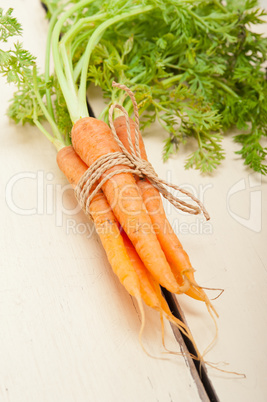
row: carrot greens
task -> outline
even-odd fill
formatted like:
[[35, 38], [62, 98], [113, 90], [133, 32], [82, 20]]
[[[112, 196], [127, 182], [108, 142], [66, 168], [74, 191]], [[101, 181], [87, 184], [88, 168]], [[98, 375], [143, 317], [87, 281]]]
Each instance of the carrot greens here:
[[[157, 120], [168, 134], [163, 150], [163, 157], [165, 161], [192, 137], [195, 141], [195, 149], [186, 161], [185, 168], [197, 168], [204, 172], [211, 172], [219, 165], [224, 157], [222, 142], [223, 134], [234, 125], [240, 131], [233, 139], [242, 146], [238, 152], [249, 167], [263, 174], [267, 173], [266, 158], [267, 150], [264, 144], [267, 134], [267, 82], [263, 64], [266, 59], [267, 41], [262, 35], [253, 32], [252, 25], [264, 22], [265, 12], [259, 9], [257, 0], [238, 1], [232, 0], [223, 3], [218, 0], [155, 0], [137, 1], [117, 0], [108, 3], [101, 0], [66, 1], [62, 0], [44, 0], [50, 21], [48, 30], [45, 71], [43, 75], [38, 73], [34, 90], [32, 68], [36, 60], [18, 44], [9, 52], [1, 51], [1, 73], [18, 86], [8, 113], [18, 123], [42, 123], [48, 116], [52, 127], [53, 137], [65, 144], [70, 144], [69, 134], [72, 124], [80, 118], [87, 116], [86, 93], [90, 96], [90, 83], [102, 88], [106, 105], [99, 117], [107, 121], [109, 105], [115, 100], [123, 105], [132, 114], [132, 105], [121, 90], [112, 88], [111, 84], [114, 80], [131, 88], [135, 93], [141, 116], [141, 127], [145, 128]], [[21, 27], [14, 17], [11, 9], [5, 13], [1, 11], [0, 36], [3, 41], [12, 36], [21, 34]], [[50, 71], [51, 53], [54, 61], [54, 72]], [[37, 100], [36, 90], [40, 95], [43, 105]]]

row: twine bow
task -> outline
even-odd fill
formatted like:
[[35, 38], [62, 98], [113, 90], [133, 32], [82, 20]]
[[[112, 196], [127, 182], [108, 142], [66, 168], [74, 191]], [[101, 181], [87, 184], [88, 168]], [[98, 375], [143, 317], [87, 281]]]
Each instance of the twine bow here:
[[[151, 164], [147, 161], [141, 158], [141, 154], [139, 144], [139, 118], [137, 102], [132, 91], [124, 85], [113, 82], [111, 86], [124, 90], [128, 94], [132, 101], [134, 110], [135, 120], [135, 134], [134, 143], [132, 142], [129, 116], [124, 107], [118, 104], [111, 105], [109, 112], [109, 124], [115, 140], [120, 147], [121, 151], [106, 154], [93, 163], [81, 178], [75, 190], [76, 197], [82, 206], [86, 213], [90, 215], [89, 210], [90, 203], [102, 186], [115, 175], [121, 173], [131, 173], [140, 177], [146, 178], [162, 195], [166, 199], [178, 209], [188, 213], [196, 215], [202, 211], [207, 221], [210, 219], [209, 215], [202, 203], [190, 192], [176, 185], [171, 184], [164, 180], [159, 178]], [[126, 124], [130, 153], [120, 140], [116, 132], [113, 121], [113, 113], [116, 108], [120, 110], [124, 115], [126, 119]], [[193, 205], [182, 200], [172, 194], [166, 187], [177, 190], [192, 199], [198, 205]], [[119, 168], [107, 174], [104, 172], [117, 165], [124, 165], [126, 168]], [[99, 182], [93, 191], [91, 192], [92, 187], [99, 181]]]

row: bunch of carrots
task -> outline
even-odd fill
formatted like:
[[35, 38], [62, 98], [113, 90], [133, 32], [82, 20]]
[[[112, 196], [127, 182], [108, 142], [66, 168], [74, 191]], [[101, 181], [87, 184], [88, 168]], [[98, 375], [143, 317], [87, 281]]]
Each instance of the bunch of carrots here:
[[[161, 286], [174, 293], [179, 294], [184, 293], [195, 299], [205, 302], [209, 311], [216, 313], [205, 292], [196, 282], [194, 276], [194, 270], [186, 253], [167, 219], [159, 192], [147, 179], [138, 177], [128, 172], [115, 174], [103, 184], [91, 201], [89, 206], [89, 210], [113, 271], [130, 295], [136, 298], [144, 321], [143, 310], [141, 300], [164, 316], [174, 324], [194, 342], [187, 326], [173, 315], [161, 293]], [[89, 167], [100, 158], [108, 154], [121, 151], [109, 126], [103, 121], [90, 117], [85, 117], [77, 121], [73, 126], [71, 135], [72, 145], [60, 149], [57, 155], [57, 162], [60, 169], [75, 188]], [[118, 137], [127, 150], [131, 152], [128, 138], [126, 120], [126, 116], [118, 116], [113, 123]], [[139, 131], [139, 146], [142, 159], [147, 161], [147, 155], [142, 137]], [[109, 174], [126, 167], [122, 165], [116, 165], [106, 170], [99, 181]], [[132, 144], [135, 140], [136, 123], [129, 118]], [[89, 195], [95, 190], [96, 184], [91, 189]]]
[[[101, 25], [98, 34], [84, 31], [82, 24], [78, 21], [67, 31], [64, 23], [94, 1], [82, 0], [69, 7], [63, 2], [51, 19], [48, 31], [45, 70], [44, 76], [38, 73], [35, 58], [17, 44], [15, 51], [7, 51], [4, 63], [3, 73], [19, 87], [11, 105], [12, 115], [17, 123], [32, 122], [57, 148], [57, 164], [75, 189], [89, 167], [104, 155], [122, 151], [114, 137], [110, 127], [104, 121], [89, 116], [86, 98], [86, 93], [88, 86], [87, 74], [89, 62], [93, 47], [97, 44], [105, 27]], [[160, 313], [161, 321], [165, 317], [177, 326], [194, 343], [189, 330], [185, 324], [173, 316], [161, 292], [161, 286], [176, 294], [184, 293], [197, 300], [204, 302], [212, 316], [216, 313], [203, 289], [195, 281], [194, 270], [186, 253], [167, 219], [159, 192], [146, 178], [138, 177], [128, 171], [115, 174], [100, 187], [89, 204], [89, 212], [113, 270], [126, 290], [137, 300], [142, 316], [142, 325], [144, 325], [144, 315], [142, 301]], [[118, 116], [113, 123], [118, 137], [126, 149], [130, 149], [125, 116]], [[5, 16], [6, 26], [6, 37], [21, 34], [21, 26], [12, 15], [11, 8]], [[67, 112], [60, 117], [71, 120], [72, 128], [70, 135], [61, 130], [60, 120], [57, 114], [60, 103], [66, 105]], [[74, 67], [73, 54], [82, 39], [89, 41], [78, 63]], [[139, 131], [139, 146], [142, 160], [148, 160], [141, 135]], [[99, 181], [124, 166], [114, 166], [105, 171]], [[133, 144], [135, 136], [135, 122], [129, 119], [130, 129]], [[53, 54], [54, 72], [50, 72], [50, 55]], [[141, 12], [138, 7], [132, 12], [133, 16]], [[50, 125], [50, 132], [43, 123], [45, 119]], [[87, 197], [97, 188], [96, 182]], [[88, 16], [88, 23], [94, 20]]]

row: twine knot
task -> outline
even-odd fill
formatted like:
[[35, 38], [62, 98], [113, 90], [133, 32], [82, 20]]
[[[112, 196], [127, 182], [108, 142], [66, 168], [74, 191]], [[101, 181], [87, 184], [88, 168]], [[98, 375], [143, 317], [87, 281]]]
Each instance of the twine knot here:
[[[162, 196], [175, 206], [178, 209], [188, 213], [196, 215], [202, 212], [207, 220], [210, 219], [209, 215], [202, 203], [193, 194], [179, 186], [169, 183], [164, 180], [159, 178], [150, 162], [146, 160], [142, 159], [139, 144], [139, 116], [137, 103], [133, 92], [126, 86], [113, 81], [112, 86], [126, 91], [132, 101], [134, 110], [135, 120], [135, 133], [134, 144], [131, 137], [130, 120], [127, 112], [124, 107], [118, 104], [111, 105], [109, 112], [109, 122], [114, 138], [120, 147], [121, 151], [106, 154], [98, 159], [92, 164], [81, 178], [76, 187], [75, 192], [76, 197], [86, 214], [90, 215], [89, 208], [90, 203], [105, 182], [112, 178], [115, 175], [121, 173], [131, 173], [140, 177], [145, 178], [160, 192]], [[116, 132], [113, 121], [113, 113], [115, 108], [119, 109], [124, 115], [126, 119], [127, 136], [130, 152], [128, 151], [120, 140]], [[177, 190], [193, 200], [197, 205], [190, 204], [173, 195], [166, 187]], [[106, 171], [117, 165], [124, 165], [123, 169], [120, 167], [107, 174]], [[92, 192], [91, 190], [97, 182], [98, 183]]]
[[136, 168], [139, 173], [138, 176], [141, 177], [146, 178], [144, 177], [155, 176], [156, 174], [156, 173], [153, 168], [150, 162], [146, 161], [141, 159], [141, 160], [138, 161], [138, 164], [136, 164]]

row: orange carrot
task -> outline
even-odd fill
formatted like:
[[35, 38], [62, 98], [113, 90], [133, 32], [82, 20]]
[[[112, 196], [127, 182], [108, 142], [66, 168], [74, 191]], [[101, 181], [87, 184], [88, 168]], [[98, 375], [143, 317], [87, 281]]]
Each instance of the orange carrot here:
[[[114, 272], [128, 292], [137, 299], [142, 315], [142, 325], [140, 333], [141, 336], [143, 326], [144, 314], [140, 299], [140, 295], [145, 303], [163, 315], [183, 332], [191, 341], [196, 346], [193, 338], [187, 326], [173, 315], [161, 293], [161, 290], [159, 285], [144, 265], [127, 235], [119, 225], [101, 189], [93, 199], [90, 204], [90, 213], [93, 219], [95, 226]], [[58, 166], [65, 175], [70, 183], [75, 187], [88, 167], [75, 152], [72, 146], [62, 148], [58, 153], [57, 158]], [[164, 332], [162, 326], [162, 339], [164, 347]], [[197, 352], [197, 358], [202, 359], [201, 355]], [[143, 348], [141, 340], [140, 335], [140, 342]]]
[[[97, 233], [98, 233], [112, 268], [127, 291], [133, 296], [140, 299], [140, 285], [139, 280], [126, 251], [118, 226], [118, 224], [112, 212], [102, 191], [100, 190], [93, 199], [90, 204], [90, 213], [93, 219]], [[74, 150], [72, 146], [61, 148], [57, 155], [57, 162], [59, 167], [73, 186], [76, 186], [82, 176], [88, 168], [86, 164], [81, 160]]]
[[[194, 278], [194, 270], [189, 259], [188, 255], [183, 248], [180, 242], [172, 228], [166, 216], [160, 194], [156, 188], [150, 184], [148, 180], [141, 179], [136, 176], [136, 181], [141, 193], [154, 228], [159, 241], [176, 279], [180, 286], [185, 286], [184, 292], [193, 298], [207, 302], [208, 299], [204, 291], [197, 284]], [[124, 116], [120, 116], [115, 119], [114, 124], [115, 129], [118, 136], [128, 151], [130, 151], [127, 135], [126, 121]], [[139, 132], [139, 144], [141, 156], [144, 160], [147, 160], [147, 156], [142, 137]], [[134, 143], [135, 139], [135, 125], [134, 121], [130, 119], [130, 125], [132, 142]]]
[[[168, 305], [161, 292], [160, 286], [146, 268], [142, 262], [136, 251], [125, 232], [121, 228], [121, 234], [128, 254], [136, 272], [139, 278], [141, 290], [141, 294], [143, 299], [146, 304], [154, 309], [160, 313], [162, 320], [164, 316], [177, 327], [178, 327], [180, 331], [190, 339], [195, 348], [198, 355], [194, 357], [202, 361], [202, 357], [198, 350], [194, 340], [187, 325], [177, 318], [172, 314]], [[162, 322], [162, 343], [165, 348], [164, 334], [164, 330], [163, 319]]]
[[[152, 222], [146, 211], [139, 189], [136, 184], [134, 177], [131, 173], [119, 173], [103, 184], [102, 189], [116, 217], [132, 242], [141, 259], [156, 280], [163, 286], [170, 291], [176, 293], [180, 293], [180, 288], [174, 276], [163, 252], [156, 236], [153, 232]], [[77, 121], [72, 130], [72, 142], [75, 150], [82, 160], [90, 167], [98, 158], [109, 153], [120, 151], [120, 148], [116, 142], [110, 129], [107, 124], [94, 118], [84, 118]], [[120, 168], [126, 168], [122, 164], [109, 169], [101, 176], [103, 177]]]
[[154, 309], [160, 309], [160, 304], [158, 298], [155, 293], [154, 288], [155, 283], [157, 283], [153, 277], [150, 273], [145, 267], [134, 247], [127, 235], [121, 227], [121, 235], [128, 255], [130, 259], [139, 278], [141, 293], [142, 297], [146, 304]]

